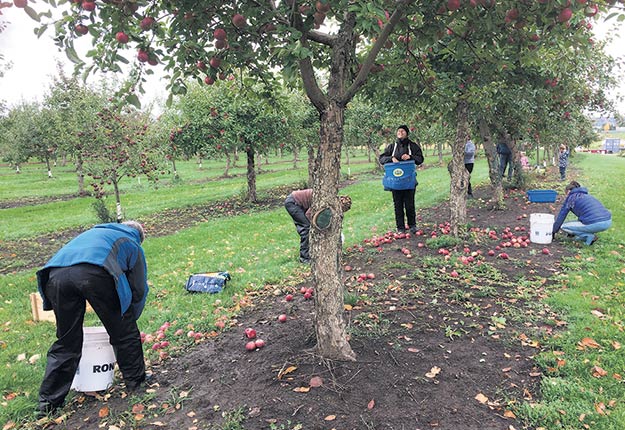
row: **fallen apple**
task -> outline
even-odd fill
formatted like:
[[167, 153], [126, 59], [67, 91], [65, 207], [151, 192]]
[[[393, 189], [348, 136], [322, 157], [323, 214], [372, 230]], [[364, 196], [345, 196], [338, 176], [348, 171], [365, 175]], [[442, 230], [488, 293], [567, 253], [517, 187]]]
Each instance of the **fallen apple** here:
[[246, 328], [245, 330], [245, 334], [248, 339], [252, 339], [256, 338], [256, 330], [252, 328]]
[[248, 341], [245, 346], [246, 350], [251, 351], [255, 350], [256, 349], [256, 345], [255, 341]]
[[278, 321], [283, 323], [287, 321], [287, 315], [285, 314], [280, 314], [278, 317]]
[[254, 341], [254, 343], [256, 348], [261, 348], [265, 346], [265, 344], [264, 340], [260, 339], [258, 339]]
[[292, 301], [294, 297], [293, 296], [292, 294], [288, 294], [285, 296], [285, 300], [288, 302]]

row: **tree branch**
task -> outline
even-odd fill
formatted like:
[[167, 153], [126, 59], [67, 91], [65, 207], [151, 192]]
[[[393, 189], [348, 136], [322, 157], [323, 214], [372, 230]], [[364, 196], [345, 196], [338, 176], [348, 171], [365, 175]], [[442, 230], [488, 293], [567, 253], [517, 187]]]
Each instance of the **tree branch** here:
[[349, 88], [345, 91], [341, 102], [345, 104], [351, 100], [364, 83], [379, 52], [386, 42], [393, 31], [396, 25], [403, 16], [405, 10], [405, 6], [408, 2], [408, 0], [404, 0], [397, 2], [397, 7], [374, 44], [362, 65], [361, 69]]

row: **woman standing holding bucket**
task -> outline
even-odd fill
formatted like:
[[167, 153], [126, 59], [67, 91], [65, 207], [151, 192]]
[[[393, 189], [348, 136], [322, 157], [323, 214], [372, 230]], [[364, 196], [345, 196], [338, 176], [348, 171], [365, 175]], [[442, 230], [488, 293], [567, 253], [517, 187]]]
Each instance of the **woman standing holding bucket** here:
[[[596, 233], [606, 230], [612, 225], [611, 212], [605, 208], [601, 202], [589, 194], [587, 189], [574, 180], [566, 188], [566, 198], [558, 215], [554, 224], [552, 234], [554, 235], [560, 229], [570, 235], [575, 236], [576, 240], [583, 240], [586, 245], [592, 245], [597, 239]], [[569, 211], [574, 213], [578, 217], [577, 221], [564, 222]]]
[[122, 375], [129, 391], [137, 389], [146, 378], [145, 366], [140, 334], [136, 321], [142, 313], [148, 292], [146, 262], [141, 244], [144, 239], [144, 230], [136, 220], [122, 223], [100, 224], [80, 234], [57, 252], [37, 274], [39, 290], [42, 297], [44, 310], [53, 310], [56, 318], [56, 340], [48, 351], [45, 375], [39, 391], [39, 411], [42, 416], [53, 412], [62, 406], [69, 391], [81, 357], [83, 342], [83, 324], [87, 299], [107, 330]]
[[[396, 139], [395, 143], [388, 145], [379, 157], [380, 164], [384, 165], [391, 162], [407, 161], [412, 160], [418, 166], [422, 164], [424, 160], [422, 150], [418, 142], [414, 142], [408, 138], [409, 128], [405, 125], [400, 125], [396, 132]], [[415, 197], [415, 188], [404, 190], [392, 190], [396, 227], [398, 232], [402, 233], [406, 231], [406, 220], [411, 233], [415, 233], [417, 229], [416, 224]]]

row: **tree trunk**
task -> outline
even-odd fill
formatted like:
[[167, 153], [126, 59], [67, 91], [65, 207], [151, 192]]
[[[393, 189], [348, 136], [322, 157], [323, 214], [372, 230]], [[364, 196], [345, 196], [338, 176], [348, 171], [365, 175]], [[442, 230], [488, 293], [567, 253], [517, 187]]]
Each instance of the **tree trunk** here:
[[122, 208], [119, 189], [118, 187], [118, 183], [116, 179], [114, 179], [113, 182], [115, 196], [116, 204], [116, 218], [118, 223], [120, 223], [123, 221]]
[[442, 141], [438, 141], [436, 145], [438, 156], [438, 164], [441, 165], [442, 165], [443, 161], [443, 143]]
[[485, 119], [481, 117], [478, 124], [480, 133], [484, 146], [484, 151], [488, 162], [489, 170], [489, 176], [493, 192], [491, 200], [496, 208], [503, 208], [503, 193], [502, 178], [499, 171], [498, 157], [496, 151], [496, 146], [494, 142], [488, 125]]
[[523, 173], [522, 168], [520, 161], [520, 155], [519, 150], [516, 139], [509, 139], [508, 144], [512, 154], [513, 179], [514, 185], [518, 186], [522, 185], [524, 181], [522, 177]]
[[293, 147], [293, 168], [296, 169], [297, 169], [297, 165], [299, 152], [297, 147]]
[[457, 117], [457, 131], [455, 141], [452, 150], [452, 159], [448, 166], [451, 175], [450, 188], [450, 221], [452, 234], [456, 237], [464, 230], [466, 223], [466, 203], [468, 188], [469, 174], [464, 165], [464, 151], [465, 145], [469, 137], [468, 118], [468, 109], [467, 102], [463, 100], [458, 102], [456, 109]]
[[246, 150], [247, 158], [247, 172], [248, 194], [248, 201], [252, 203], [257, 203], [256, 186], [255, 156], [254, 150], [251, 147]]
[[177, 170], [175, 159], [175, 158], [172, 157], [171, 160], [172, 164], [172, 168], [174, 176], [174, 178], [178, 178], [179, 176]]
[[309, 144], [308, 147], [308, 187], [312, 187], [313, 182], [314, 178], [315, 153], [313, 144]]
[[313, 195], [312, 214], [329, 207], [332, 211], [331, 223], [327, 229], [321, 230], [312, 225], [310, 237], [313, 283], [315, 287], [315, 307], [317, 351], [324, 357], [332, 359], [355, 360], [355, 355], [347, 340], [346, 326], [344, 319], [344, 291], [339, 275], [339, 254], [342, 250], [339, 246], [343, 215], [338, 197], [338, 186], [340, 179], [340, 161], [344, 119], [344, 107], [330, 101], [325, 111], [321, 113], [320, 145], [315, 162], [315, 172], [313, 186]]
[[230, 153], [228, 152], [226, 152], [226, 165], [225, 170], [223, 174], [224, 177], [228, 177], [229, 176], [229, 172], [231, 165], [231, 160]]
[[76, 156], [76, 170], [78, 186], [78, 193], [82, 196], [86, 194], [84, 186], [84, 169], [83, 171], [84, 162], [82, 156], [82, 155], [79, 151]]

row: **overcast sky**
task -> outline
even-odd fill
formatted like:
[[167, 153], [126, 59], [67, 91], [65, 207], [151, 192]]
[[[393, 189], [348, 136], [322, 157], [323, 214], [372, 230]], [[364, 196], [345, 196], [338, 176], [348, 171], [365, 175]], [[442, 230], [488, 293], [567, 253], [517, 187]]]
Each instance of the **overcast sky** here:
[[[0, 35], [0, 52], [4, 55], [5, 59], [12, 62], [12, 68], [6, 72], [5, 77], [0, 79], [0, 100], [5, 100], [11, 106], [17, 103], [21, 100], [32, 101], [36, 100], [41, 101], [43, 95], [49, 87], [56, 70], [56, 61], [60, 60], [64, 65], [67, 74], [72, 74], [73, 66], [64, 54], [58, 51], [51, 38], [54, 30], [50, 29], [39, 40], [33, 32], [36, 22], [30, 19], [22, 9], [12, 7], [2, 9], [3, 14], [0, 18], [9, 23], [6, 29]], [[157, 76], [148, 77], [147, 94], [141, 96], [144, 107], [154, 98], [162, 100], [166, 99], [165, 82], [159, 80]], [[608, 50], [609, 54], [625, 62], [625, 36], [621, 36], [612, 43]], [[609, 25], [604, 24], [594, 25], [597, 32], [596, 38], [600, 40], [604, 37], [607, 29], [614, 26], [614, 18]], [[625, 114], [625, 102], [620, 102], [619, 107], [620, 112]], [[625, 81], [619, 91], [625, 95]], [[80, 55], [80, 46], [76, 47]], [[88, 36], [84, 36], [87, 43]], [[86, 51], [85, 45], [82, 53]]]

